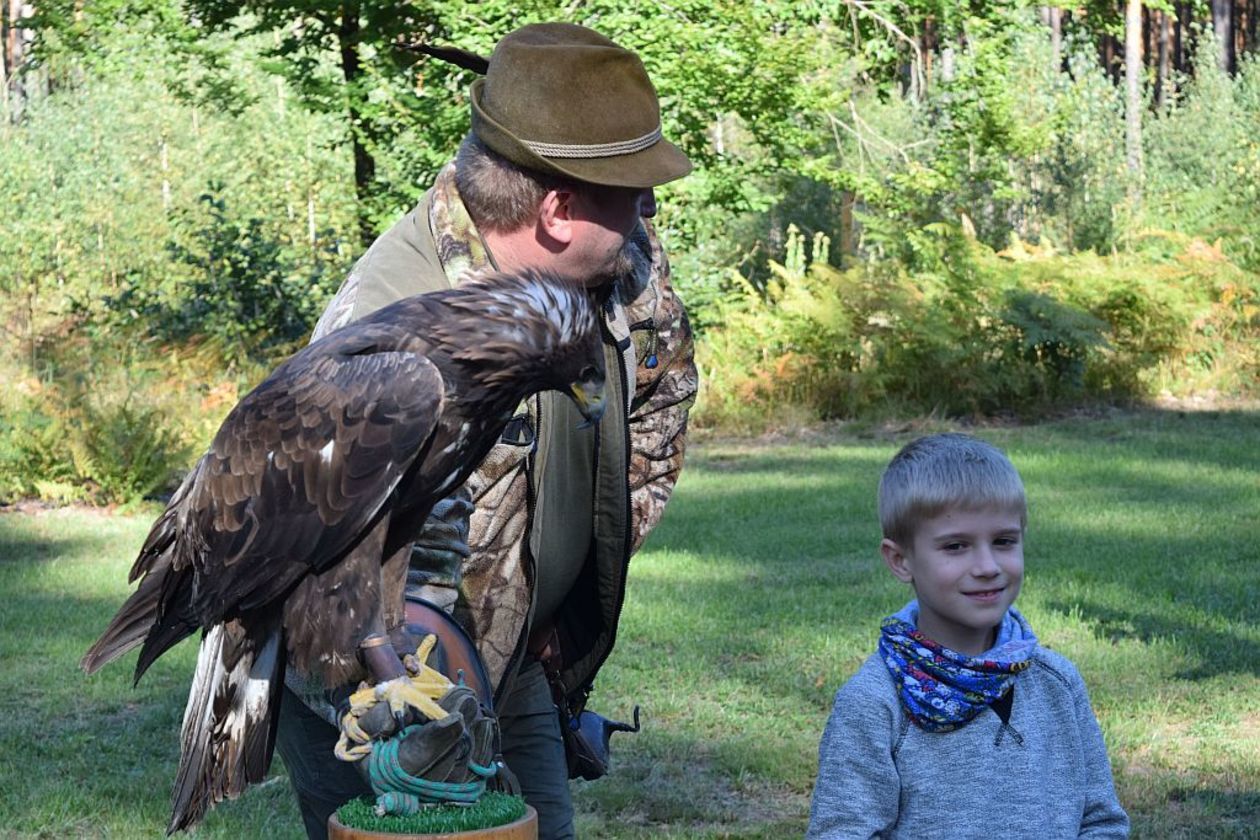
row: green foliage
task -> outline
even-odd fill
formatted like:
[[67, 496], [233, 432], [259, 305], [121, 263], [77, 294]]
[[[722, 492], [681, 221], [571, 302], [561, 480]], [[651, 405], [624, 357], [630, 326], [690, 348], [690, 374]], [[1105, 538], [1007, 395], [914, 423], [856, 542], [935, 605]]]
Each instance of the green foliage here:
[[1241, 63], [1238, 76], [1231, 80], [1216, 69], [1215, 42], [1206, 36], [1199, 46], [1194, 77], [1185, 81], [1181, 95], [1166, 112], [1149, 122], [1146, 133], [1147, 182], [1147, 223], [1159, 228], [1197, 235], [1209, 240], [1222, 238], [1228, 251], [1249, 268], [1260, 268], [1260, 61], [1250, 56]]
[[[409, 124], [426, 124], [433, 113], [424, 107], [434, 99], [411, 95], [411, 81], [403, 70], [415, 57], [392, 46], [397, 42], [443, 35], [435, 9], [426, 6], [369, 0], [348, 4], [335, 0], [260, 3], [255, 0], [191, 0], [186, 4], [190, 22], [196, 29], [257, 40], [257, 68], [278, 75], [312, 112], [337, 118], [346, 128], [347, 154], [360, 157], [356, 188], [358, 219], [380, 232], [415, 199], [410, 179], [392, 183], [376, 176], [375, 158], [387, 155], [391, 144]], [[215, 75], [217, 79], [232, 78], [231, 67]]]
[[98, 504], [131, 504], [153, 496], [177, 483], [179, 472], [187, 466], [187, 448], [178, 429], [162, 409], [138, 405], [135, 399], [113, 402], [108, 394], [67, 392], [57, 388], [42, 388], [36, 395], [17, 400], [16, 408], [0, 425], [0, 501], [33, 496], [59, 502], [87, 501]]
[[947, 268], [936, 274], [910, 272], [889, 264], [862, 264], [842, 271], [827, 264], [823, 238], [816, 239], [813, 261], [805, 268], [800, 233], [789, 231], [789, 265], [775, 265], [775, 278], [762, 294], [744, 281], [742, 294], [719, 304], [725, 329], [704, 335], [698, 345], [705, 391], [695, 414], [700, 425], [748, 427], [750, 414], [768, 423], [782, 422], [782, 404], [796, 404], [806, 416], [825, 419], [914, 414], [1035, 416], [1057, 407], [1093, 400], [1130, 401], [1168, 390], [1177, 393], [1210, 390], [1248, 394], [1259, 393], [1260, 276], [1240, 270], [1202, 243], [1191, 241], [1175, 264], [1095, 256], [1059, 257], [1020, 242], [997, 255], [978, 242], [952, 243]]
[[[340, 281], [348, 258], [335, 231], [354, 218], [338, 200], [348, 182], [328, 144], [338, 134], [333, 124], [293, 108], [271, 79], [245, 71], [234, 82], [253, 92], [228, 111], [207, 111], [206, 103], [181, 93], [200, 71], [173, 44], [179, 34], [135, 5], [96, 4], [83, 18], [66, 17], [73, 29], [41, 29], [41, 70], [60, 79], [57, 92], [28, 100], [21, 123], [0, 122], [0, 227], [11, 233], [0, 240], [0, 331], [8, 339], [0, 367], [26, 391], [7, 394], [0, 429], [0, 497], [36, 496], [59, 501], [131, 502], [169, 489], [220, 418], [221, 401], [206, 399], [220, 387], [225, 368], [242, 383], [306, 333], [317, 309]], [[201, 48], [227, 54], [244, 46], [211, 37]], [[61, 8], [52, 3], [39, 6], [45, 21]], [[193, 346], [201, 359], [188, 363]]]
[[[247, 75], [240, 80], [271, 99], [249, 106], [241, 116], [206, 112], [177, 98], [167, 85], [173, 69], [161, 47], [121, 39], [113, 48], [134, 50], [125, 66], [118, 55], [67, 93], [30, 101], [21, 125], [0, 124], [0, 227], [12, 234], [0, 239], [0, 323], [19, 346], [33, 370], [42, 366], [37, 349], [71, 316], [116, 324], [130, 313], [130, 288], [170, 306], [194, 290], [209, 296], [201, 303], [213, 312], [237, 311], [238, 302], [228, 299], [243, 283], [275, 288], [278, 264], [291, 299], [302, 289], [317, 300], [306, 301], [296, 314], [305, 318], [338, 283], [349, 257], [336, 231], [348, 228], [353, 218], [340, 199], [349, 184], [327, 145], [337, 132], [330, 122], [285, 106], [284, 91], [268, 90], [262, 77]], [[202, 199], [206, 184], [215, 184], [217, 210]], [[219, 283], [226, 270], [234, 282]]]
[[72, 436], [69, 442], [74, 465], [79, 478], [92, 488], [91, 498], [98, 503], [124, 503], [140, 501], [172, 486], [180, 468], [184, 465], [185, 455], [177, 434], [166, 427], [167, 419], [158, 411], [123, 404], [101, 408], [85, 406], [76, 419], [81, 425], [81, 432]]
[[1031, 193], [1025, 212], [1027, 230], [1020, 232], [1025, 237], [1061, 244], [1072, 250], [1093, 250], [1103, 254], [1115, 246], [1124, 232], [1118, 221], [1119, 210], [1125, 201], [1127, 177], [1124, 168], [1124, 106], [1122, 94], [1097, 64], [1092, 42], [1075, 36], [1067, 44], [1069, 72], [1055, 74], [1046, 80], [1052, 97], [1051, 113], [1046, 116], [1051, 132], [1050, 147], [1033, 161], [1026, 179]]
[[66, 427], [27, 400], [14, 400], [10, 398], [0, 419], [0, 500], [7, 501], [34, 496], [65, 502], [81, 500], [86, 494], [75, 481], [76, 477], [66, 446]]
[[[232, 370], [247, 362], [265, 362], [285, 353], [308, 336], [323, 303], [339, 281], [341, 265], [334, 249], [295, 249], [275, 237], [273, 224], [257, 216], [240, 220], [229, 213], [225, 201], [213, 192], [201, 195], [203, 213], [185, 213], [175, 223], [177, 232], [167, 248], [183, 276], [180, 283], [154, 289], [143, 275], [128, 277], [118, 294], [104, 297], [98, 328], [112, 326], [161, 344], [208, 340], [222, 349], [223, 359]], [[81, 308], [91, 311], [90, 302]]]
[[1014, 289], [1007, 291], [1005, 305], [998, 316], [1000, 321], [1012, 329], [1014, 350], [1024, 366], [1041, 374], [1033, 385], [1030, 396], [1044, 394], [1052, 399], [1082, 395], [1084, 385], [1084, 376], [1088, 365], [1098, 348], [1108, 346], [1105, 336], [1108, 326], [1105, 321], [1042, 292]]
[[[1123, 98], [1097, 66], [1092, 43], [1070, 37], [1066, 46], [1069, 73], [1055, 68], [1045, 31], [1027, 9], [995, 9], [991, 17], [966, 21], [967, 45], [959, 51], [953, 78], [943, 78], [918, 105], [903, 103], [900, 117], [889, 121], [890, 105], [874, 111], [880, 121], [860, 132], [856, 146], [838, 147], [834, 178], [852, 187], [862, 199], [860, 251], [872, 257], [894, 259], [914, 270], [936, 271], [944, 255], [935, 247], [943, 241], [932, 230], [943, 224], [962, 228], [993, 248], [1002, 248], [1013, 234], [1030, 241], [1047, 239], [1076, 248], [1109, 248], [1114, 244], [1116, 205], [1123, 200]], [[854, 98], [853, 121], [872, 108], [873, 91]], [[868, 153], [876, 144], [894, 150], [877, 156]]]
[[[1244, 59], [1234, 80], [1215, 72], [1212, 39], [1203, 36], [1194, 72], [1173, 80], [1173, 97], [1146, 118], [1144, 204], [1126, 204], [1122, 96], [1098, 61], [1098, 36], [1120, 34], [1121, 19], [1110, 4], [1089, 2], [1086, 15], [1071, 15], [1058, 65], [1034, 3], [960, 4], [934, 0], [780, 2], [486, 0], [438, 4], [137, 0], [36, 3], [34, 60], [26, 70], [27, 101], [0, 128], [0, 331], [7, 339], [1, 364], [52, 389], [85, 379], [122, 389], [109, 404], [124, 405], [129, 386], [63, 346], [72, 332], [102, 356], [117, 353], [143, 377], [166, 364], [168, 384], [194, 395], [178, 406], [147, 385], [141, 391], [179, 421], [181, 441], [198, 447], [219, 419], [209, 393], [235, 393], [298, 342], [359, 251], [361, 222], [382, 230], [413, 205], [468, 128], [468, 72], [393, 46], [396, 41], [450, 43], [486, 55], [505, 32], [528, 22], [563, 19], [591, 25], [641, 54], [660, 92], [664, 130], [698, 165], [691, 177], [661, 188], [658, 224], [706, 356], [701, 417], [751, 428], [769, 403], [807, 419], [879, 412], [1032, 413], [1079, 400], [1137, 398], [1164, 390], [1254, 394], [1255, 271], [1260, 261], [1260, 63]], [[56, 436], [56, 412], [7, 416], [5, 429], [30, 426], [20, 445], [24, 493]], [[89, 486], [63, 452], [64, 476], [45, 478], [46, 496]], [[376, 173], [365, 194], [356, 189], [352, 140], [373, 159]]]

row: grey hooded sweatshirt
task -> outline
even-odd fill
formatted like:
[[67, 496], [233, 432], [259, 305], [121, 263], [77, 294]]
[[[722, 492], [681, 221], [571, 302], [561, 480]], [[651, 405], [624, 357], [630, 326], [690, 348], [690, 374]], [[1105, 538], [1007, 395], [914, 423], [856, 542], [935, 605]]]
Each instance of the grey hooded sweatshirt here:
[[1039, 646], [1028, 668], [1016, 676], [1006, 723], [992, 706], [954, 731], [933, 733], [917, 727], [904, 712], [894, 682], [878, 653], [872, 655], [838, 693], [820, 745], [820, 764], [807, 840], [838, 840], [842, 838], [910, 838], [914, 840], [978, 838], [1127, 838], [1130, 820], [1118, 801], [1101, 732], [1092, 711], [1083, 680], [1070, 660]]

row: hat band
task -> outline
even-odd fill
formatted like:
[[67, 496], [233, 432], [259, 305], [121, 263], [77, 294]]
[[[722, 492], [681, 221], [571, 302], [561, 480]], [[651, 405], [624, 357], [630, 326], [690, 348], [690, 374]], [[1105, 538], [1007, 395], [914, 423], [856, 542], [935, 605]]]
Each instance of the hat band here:
[[662, 130], [659, 125], [653, 131], [634, 139], [602, 144], [572, 145], [522, 141], [532, 152], [543, 157], [554, 158], [601, 158], [633, 154], [650, 147], [662, 139]]

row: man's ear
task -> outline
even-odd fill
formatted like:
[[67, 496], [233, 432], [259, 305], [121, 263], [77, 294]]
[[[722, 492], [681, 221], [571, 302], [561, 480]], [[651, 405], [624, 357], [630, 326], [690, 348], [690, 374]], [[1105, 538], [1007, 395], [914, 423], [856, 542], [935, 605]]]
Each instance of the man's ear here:
[[898, 543], [885, 537], [880, 543], [880, 552], [886, 564], [894, 576], [905, 583], [913, 583], [913, 575], [908, 562], [909, 556]]
[[543, 197], [540, 207], [539, 220], [540, 232], [556, 242], [566, 246], [572, 243], [574, 232], [574, 204], [576, 195], [572, 190], [554, 189], [548, 191]]

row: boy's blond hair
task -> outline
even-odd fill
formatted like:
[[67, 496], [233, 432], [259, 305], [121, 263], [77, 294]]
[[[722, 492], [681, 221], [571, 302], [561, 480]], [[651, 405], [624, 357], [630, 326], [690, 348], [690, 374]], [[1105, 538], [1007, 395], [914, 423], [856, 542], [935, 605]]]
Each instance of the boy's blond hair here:
[[963, 434], [949, 433], [919, 438], [904, 446], [893, 458], [881, 478], [878, 495], [879, 515], [884, 537], [905, 546], [912, 545], [916, 526], [923, 520], [936, 516], [952, 508], [972, 509], [995, 508], [1019, 512], [1021, 527], [1027, 526], [1027, 509], [1023, 483], [1014, 466], [1001, 450], [986, 442]]

